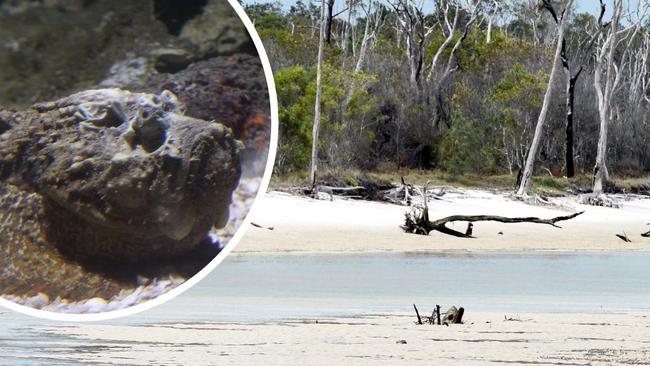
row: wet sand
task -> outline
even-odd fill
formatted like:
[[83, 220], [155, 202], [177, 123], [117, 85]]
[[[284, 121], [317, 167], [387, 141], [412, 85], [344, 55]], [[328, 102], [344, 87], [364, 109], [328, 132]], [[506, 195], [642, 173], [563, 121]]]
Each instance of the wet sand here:
[[44, 329], [48, 334], [59, 336], [63, 335], [84, 341], [85, 349], [93, 349], [95, 342], [102, 343], [101, 352], [71, 352], [65, 355], [51, 354], [52, 359], [71, 361], [120, 365], [142, 365], [163, 362], [168, 365], [243, 365], [281, 365], [298, 364], [321, 365], [391, 365], [398, 364], [421, 365], [477, 365], [500, 364], [571, 365], [649, 364], [650, 360], [650, 341], [647, 336], [650, 325], [650, 317], [642, 314], [532, 314], [468, 313], [464, 325], [441, 326], [415, 325], [413, 314], [373, 315], [351, 318], [313, 319], [255, 324], [233, 323], [173, 324], [154, 326], [112, 326], [90, 325], [53, 327]]

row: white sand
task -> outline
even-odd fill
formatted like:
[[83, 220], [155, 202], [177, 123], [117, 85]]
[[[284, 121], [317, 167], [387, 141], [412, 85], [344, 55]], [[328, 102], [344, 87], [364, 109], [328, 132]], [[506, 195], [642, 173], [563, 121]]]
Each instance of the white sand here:
[[[118, 365], [148, 365], [152, 364], [183, 365], [391, 365], [399, 364], [418, 365], [477, 365], [500, 364], [575, 365], [650, 364], [649, 316], [638, 314], [617, 315], [579, 314], [506, 314], [520, 321], [504, 321], [504, 313], [474, 313], [469, 311], [463, 325], [442, 326], [416, 325], [412, 314], [366, 316], [358, 318], [349, 318], [278, 322], [261, 324], [180, 324], [164, 326], [119, 326], [89, 325], [52, 327], [45, 331], [57, 335], [65, 334], [81, 340], [88, 351], [97, 346], [102, 352], [81, 352], [51, 353], [49, 357], [91, 363], [108, 363]], [[396, 343], [404, 339], [406, 344]]]
[[[454, 214], [490, 214], [506, 216], [535, 216], [546, 218], [567, 214], [572, 211], [587, 211], [582, 215], [569, 221], [558, 223], [562, 229], [536, 224], [505, 224], [493, 222], [479, 222], [474, 225], [475, 239], [456, 238], [436, 232], [423, 236], [404, 233], [399, 227], [409, 207], [373, 202], [347, 200], [336, 197], [334, 201], [313, 199], [276, 192], [267, 193], [253, 217], [253, 222], [272, 229], [250, 227], [239, 245], [234, 249], [235, 253], [267, 252], [272, 253], [284, 252], [309, 253], [438, 251], [464, 250], [468, 251], [513, 250], [650, 250], [650, 238], [641, 238], [640, 233], [650, 230], [650, 200], [644, 199], [625, 201], [620, 209], [580, 205], [567, 198], [559, 199], [559, 203], [568, 206], [568, 210], [529, 205], [509, 198], [505, 195], [468, 189], [458, 194], [448, 194], [430, 204], [430, 218], [435, 219]], [[626, 244], [614, 235], [626, 232], [633, 242]], [[465, 231], [466, 223], [456, 223], [454, 229]]]

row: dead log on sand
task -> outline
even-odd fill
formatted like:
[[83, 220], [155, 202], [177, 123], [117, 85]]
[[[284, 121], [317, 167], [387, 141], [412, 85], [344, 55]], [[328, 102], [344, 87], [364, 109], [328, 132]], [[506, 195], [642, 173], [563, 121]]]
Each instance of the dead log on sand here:
[[458, 308], [458, 309], [454, 306], [452, 306], [445, 314], [443, 318], [442, 324], [446, 325], [453, 324], [462, 324], [462, 318], [464, 314], [464, 308], [462, 307]]
[[[404, 177], [400, 177], [401, 182], [400, 186], [387, 190], [382, 191], [382, 200], [401, 205], [411, 206], [414, 197], [421, 197], [424, 201], [425, 196], [422, 191], [421, 191], [413, 185], [406, 183]], [[427, 192], [426, 198], [432, 198], [432, 199], [441, 200], [446, 193], [444, 187], [442, 187], [437, 191], [431, 191]]]
[[632, 242], [629, 238], [625, 232], [622, 233], [624, 234], [615, 234], [616, 236], [617, 237], [625, 242], [629, 243]]
[[[436, 305], [432, 313], [431, 317], [425, 317], [428, 324], [433, 325], [437, 323], [437, 325], [444, 325], [449, 326], [449, 324], [462, 324], [462, 320], [464, 313], [464, 307], [457, 308], [454, 306], [450, 307], [444, 315], [445, 316], [441, 317], [440, 312], [440, 305]], [[421, 317], [417, 308], [416, 304], [413, 304], [414, 309], [416, 314], [417, 320], [416, 324], [423, 325], [424, 323]]]
[[[314, 192], [323, 192], [329, 195], [331, 202], [335, 193], [341, 193], [360, 192], [366, 190], [366, 188], [362, 186], [344, 187], [337, 187], [331, 186], [317, 185]], [[361, 195], [358, 196], [361, 198]]]
[[[556, 217], [549, 219], [543, 219], [535, 217], [516, 217], [512, 218], [508, 217], [488, 215], [454, 215], [433, 221], [429, 221], [428, 206], [425, 199], [423, 207], [414, 208], [412, 211], [405, 214], [405, 221], [404, 225], [400, 226], [405, 232], [423, 235], [428, 235], [432, 231], [438, 231], [453, 236], [465, 238], [475, 238], [472, 235], [472, 222], [483, 221], [494, 221], [504, 223], [533, 223], [550, 225], [557, 228], [561, 228], [555, 223], [572, 219], [584, 213], [583, 211], [569, 215]], [[452, 222], [468, 222], [468, 227], [465, 233], [447, 227], [446, 224]], [[426, 187], [425, 189], [425, 196], [426, 198]]]

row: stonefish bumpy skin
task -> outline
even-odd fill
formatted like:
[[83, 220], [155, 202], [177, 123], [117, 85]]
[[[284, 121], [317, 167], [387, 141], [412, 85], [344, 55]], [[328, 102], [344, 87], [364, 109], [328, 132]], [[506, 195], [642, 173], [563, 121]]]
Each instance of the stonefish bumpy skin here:
[[[217, 123], [194, 119], [183, 115], [182, 106], [170, 91], [157, 95], [130, 92], [118, 89], [87, 90], [54, 102], [37, 104], [29, 111], [14, 111], [0, 110], [0, 180], [3, 186], [12, 186], [23, 194], [37, 194], [42, 205], [38, 222], [45, 236], [43, 245], [51, 245], [68, 257], [82, 262], [86, 260], [131, 263], [171, 258], [190, 252], [204, 240], [212, 226], [221, 227], [226, 223], [232, 194], [238, 183], [241, 172], [239, 153], [241, 143], [234, 139], [229, 129]], [[2, 227], [5, 234], [11, 228]]]

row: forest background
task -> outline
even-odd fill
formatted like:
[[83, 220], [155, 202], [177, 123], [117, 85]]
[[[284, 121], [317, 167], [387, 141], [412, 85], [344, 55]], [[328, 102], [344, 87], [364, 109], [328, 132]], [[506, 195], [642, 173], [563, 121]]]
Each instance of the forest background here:
[[650, 105], [648, 58], [650, 51], [650, 29], [646, 1], [580, 1], [496, 0], [429, 0], [420, 3], [407, 0], [324, 0], [323, 4], [298, 0], [294, 3], [267, 2], [243, 4], [261, 37], [272, 64], [279, 101], [280, 135], [275, 168], [277, 178], [306, 180], [318, 165], [319, 177], [343, 176], [353, 186], [360, 172], [394, 177], [412, 173], [470, 184], [493, 184], [517, 187], [520, 194], [526, 194], [533, 175], [532, 185], [561, 189], [569, 185], [601, 193], [625, 182], [644, 187], [650, 168], [648, 109]]

